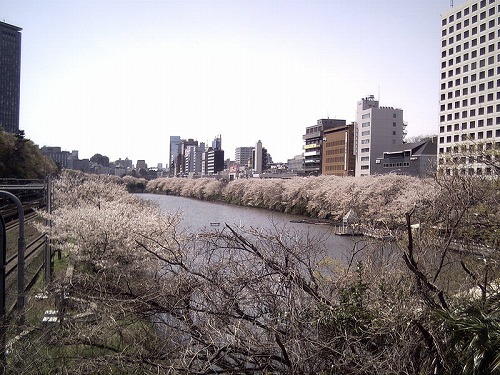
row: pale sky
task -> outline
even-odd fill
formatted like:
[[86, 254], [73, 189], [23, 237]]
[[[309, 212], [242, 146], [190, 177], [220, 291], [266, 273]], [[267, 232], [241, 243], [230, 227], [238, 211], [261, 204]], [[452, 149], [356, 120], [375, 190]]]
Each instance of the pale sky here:
[[[1, 0], [0, 19], [22, 28], [21, 108], [20, 127], [39, 146], [59, 146], [68, 151], [79, 150], [79, 158], [89, 158], [96, 153], [107, 155], [112, 161], [120, 158], [145, 159], [149, 166], [168, 162], [169, 136], [174, 135], [210, 143], [216, 135], [221, 134], [225, 157], [233, 160], [235, 147], [252, 146], [260, 139], [275, 161], [284, 161], [302, 152], [304, 129], [322, 118], [336, 118], [354, 121], [357, 101], [372, 94], [381, 99], [379, 104], [403, 109], [409, 136], [437, 133], [440, 60], [440, 14], [450, 9], [450, 0], [327, 0], [321, 1], [235, 0], [229, 1], [113, 0]], [[455, 7], [465, 1], [455, 0]]]

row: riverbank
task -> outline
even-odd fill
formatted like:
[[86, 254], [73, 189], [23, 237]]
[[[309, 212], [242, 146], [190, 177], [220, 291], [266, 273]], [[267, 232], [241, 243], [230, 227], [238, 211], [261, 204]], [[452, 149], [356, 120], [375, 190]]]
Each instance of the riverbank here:
[[419, 205], [432, 205], [436, 195], [435, 181], [396, 175], [385, 175], [381, 176], [369, 176], [361, 178], [328, 176], [310, 177], [300, 177], [284, 180], [260, 179], [242, 179], [229, 182], [223, 182], [207, 178], [194, 179], [180, 178], [164, 178], [148, 181], [145, 192], [173, 195], [211, 201], [216, 201], [243, 206], [262, 208], [279, 212], [305, 216], [312, 219], [325, 220], [340, 223], [347, 212], [354, 210], [363, 224], [373, 226], [379, 223], [389, 226], [405, 224], [404, 213]]

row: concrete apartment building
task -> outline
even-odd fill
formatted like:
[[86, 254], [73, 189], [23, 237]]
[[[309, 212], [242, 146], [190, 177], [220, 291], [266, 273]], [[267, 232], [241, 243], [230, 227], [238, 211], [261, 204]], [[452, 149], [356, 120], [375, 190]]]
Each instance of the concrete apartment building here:
[[304, 151], [304, 173], [307, 175], [319, 175], [322, 171], [322, 154], [323, 132], [326, 130], [336, 127], [346, 125], [346, 120], [332, 119], [318, 119], [316, 125], [310, 126], [306, 128], [306, 134], [303, 135], [303, 139], [305, 143], [303, 147]]
[[0, 114], [0, 125], [6, 132], [13, 133], [18, 133], [19, 129], [20, 93], [21, 46], [21, 28], [8, 24], [4, 22], [0, 22]]
[[355, 168], [355, 176], [365, 176], [373, 174], [376, 158], [381, 157], [385, 151], [396, 145], [402, 145], [405, 134], [406, 125], [403, 120], [403, 110], [391, 107], [380, 107], [378, 102], [372, 94], [358, 102], [357, 107], [356, 122], [354, 132], [354, 152], [356, 157]]
[[438, 168], [448, 174], [456, 173], [467, 174], [493, 174], [492, 169], [481, 159], [474, 156], [478, 151], [484, 158], [491, 158], [487, 151], [500, 146], [500, 0], [476, 0], [469, 1], [452, 8], [441, 16], [441, 57], [440, 106], [438, 152]]
[[334, 127], [323, 131], [322, 154], [322, 175], [348, 176], [354, 176], [355, 168], [355, 157], [353, 152], [354, 144], [354, 123], [351, 124], [335, 126]]

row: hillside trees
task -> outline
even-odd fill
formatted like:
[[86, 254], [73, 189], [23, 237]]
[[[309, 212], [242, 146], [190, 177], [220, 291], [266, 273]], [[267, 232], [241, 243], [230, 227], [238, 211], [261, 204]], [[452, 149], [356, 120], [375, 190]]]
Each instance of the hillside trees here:
[[0, 131], [0, 178], [33, 179], [45, 178], [48, 174], [54, 174], [58, 171], [55, 163], [50, 159], [41, 154], [37, 146], [31, 141], [25, 138], [23, 132], [16, 135]]

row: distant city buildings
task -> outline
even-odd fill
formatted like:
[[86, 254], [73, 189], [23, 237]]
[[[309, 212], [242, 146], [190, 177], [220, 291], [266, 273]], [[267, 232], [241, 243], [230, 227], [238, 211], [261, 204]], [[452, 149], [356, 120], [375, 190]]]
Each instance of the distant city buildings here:
[[20, 92], [21, 47], [21, 28], [8, 24], [4, 22], [0, 22], [0, 128], [3, 128], [6, 132], [13, 133], [19, 133]]
[[494, 173], [491, 163], [496, 156], [491, 154], [500, 147], [500, 6], [498, 1], [475, 0], [477, 1], [466, 1], [444, 13], [441, 17], [440, 106], [438, 152], [438, 165], [440, 170], [447, 174], [490, 175]]
[[365, 176], [373, 174], [376, 158], [382, 156], [384, 151], [392, 147], [402, 145], [405, 134], [406, 125], [403, 120], [403, 110], [391, 107], [380, 107], [378, 102], [372, 94], [358, 102], [356, 116], [356, 124], [354, 132], [354, 152], [356, 157], [355, 176]]

